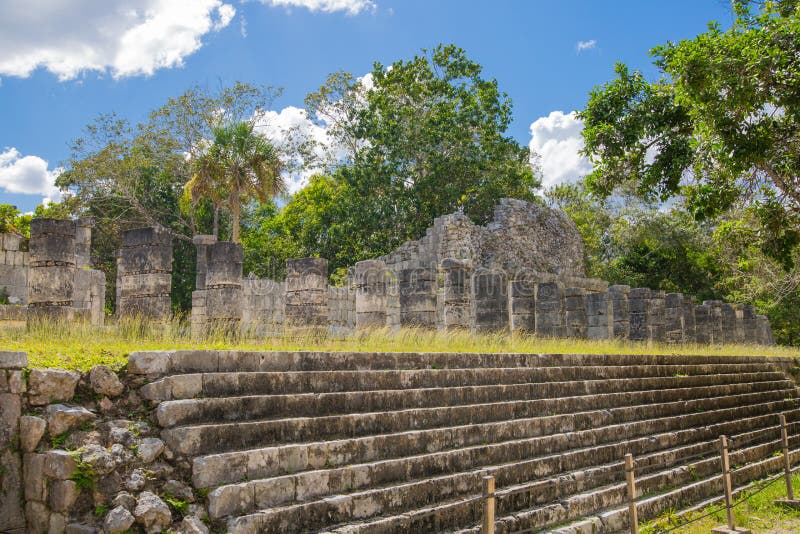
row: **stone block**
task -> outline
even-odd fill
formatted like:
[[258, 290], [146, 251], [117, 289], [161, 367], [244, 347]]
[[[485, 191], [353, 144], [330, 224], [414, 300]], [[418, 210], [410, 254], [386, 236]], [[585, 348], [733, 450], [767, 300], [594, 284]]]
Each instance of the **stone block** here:
[[50, 514], [48, 508], [44, 503], [30, 501], [25, 504], [25, 511], [27, 522], [27, 532], [34, 533], [49, 533], [49, 520]]
[[29, 403], [36, 406], [45, 405], [54, 402], [60, 402], [69, 401], [74, 396], [75, 388], [80, 377], [77, 373], [59, 369], [32, 369], [29, 376], [29, 388], [28, 393]]
[[160, 246], [171, 246], [172, 241], [172, 237], [169, 232], [162, 228], [152, 227], [146, 227], [142, 228], [130, 229], [123, 232], [122, 237], [122, 248], [137, 247]]
[[47, 498], [48, 485], [45, 475], [45, 454], [28, 453], [23, 456], [23, 468], [24, 490], [25, 500], [30, 501], [45, 502]]
[[209, 319], [235, 319], [240, 320], [242, 317], [242, 292], [241, 287], [229, 287], [213, 287], [206, 290], [206, 314]]
[[44, 474], [51, 479], [62, 480], [68, 480], [76, 470], [76, 462], [72, 453], [64, 450], [51, 450], [44, 454]]
[[42, 418], [34, 416], [22, 416], [20, 419], [20, 445], [23, 452], [28, 453], [35, 450], [44, 434], [48, 423]]
[[23, 352], [5, 351], [0, 351], [0, 369], [24, 369], [28, 364], [27, 354]]
[[229, 286], [240, 286], [242, 282], [243, 266], [243, 252], [242, 245], [239, 243], [221, 241], [208, 246], [208, 260], [206, 276], [206, 288]]
[[77, 499], [78, 495], [78, 490], [77, 485], [74, 481], [68, 480], [59, 480], [51, 482], [49, 490], [48, 501], [50, 509], [57, 512], [69, 512]]
[[148, 296], [163, 295], [169, 295], [171, 288], [171, 273], [124, 273], [121, 277], [121, 288], [120, 297], [126, 297]]
[[67, 406], [60, 404], [52, 404], [47, 407], [47, 424], [51, 436], [58, 436], [69, 430], [76, 428], [82, 424], [93, 420], [96, 416], [83, 407], [77, 406]]
[[28, 271], [28, 301], [29, 305], [49, 304], [69, 306], [73, 300], [75, 272], [74, 266], [51, 266], [43, 267], [31, 266]]
[[128, 248], [120, 249], [118, 268], [125, 273], [147, 272], [160, 271], [172, 271], [173, 253], [172, 246], [166, 245], [156, 246]]

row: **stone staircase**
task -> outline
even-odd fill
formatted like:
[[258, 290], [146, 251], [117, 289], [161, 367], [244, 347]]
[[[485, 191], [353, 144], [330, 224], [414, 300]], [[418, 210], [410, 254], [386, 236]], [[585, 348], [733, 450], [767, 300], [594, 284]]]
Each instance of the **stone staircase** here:
[[128, 372], [149, 377], [141, 395], [157, 404], [155, 412], [163, 438], [173, 452], [191, 461], [194, 487], [207, 488], [210, 517], [227, 522], [229, 532], [479, 532], [481, 478], [489, 474], [496, 477], [498, 532], [537, 529], [577, 532], [612, 532], [625, 527], [625, 487], [621, 459], [629, 451], [636, 458], [637, 486], [643, 497], [639, 518], [653, 517], [665, 509], [687, 506], [719, 494], [717, 437], [723, 433], [733, 439], [732, 463], [753, 465], [734, 482], [743, 484], [776, 468], [777, 413], [786, 413], [791, 435], [800, 432], [799, 392], [787, 373], [796, 363], [786, 359], [740, 357], [558, 355], [174, 351], [131, 354]]

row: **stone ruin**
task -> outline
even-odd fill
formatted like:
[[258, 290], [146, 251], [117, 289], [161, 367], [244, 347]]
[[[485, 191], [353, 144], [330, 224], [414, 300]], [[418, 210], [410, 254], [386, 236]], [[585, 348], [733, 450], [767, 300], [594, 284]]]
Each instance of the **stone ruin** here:
[[3, 251], [2, 256], [4, 263], [0, 267], [0, 288], [4, 288], [9, 295], [9, 305], [0, 306], [0, 318], [16, 320], [34, 319], [43, 317], [70, 320], [83, 320], [95, 325], [102, 325], [104, 321], [105, 291], [105, 274], [101, 271], [92, 269], [90, 260], [91, 230], [93, 223], [90, 219], [66, 220], [42, 218], [31, 221], [31, 237], [27, 244], [28, 251], [22, 251], [24, 240], [15, 234], [2, 234]]
[[[775, 344], [769, 322], [750, 305], [736, 305], [714, 300], [697, 303], [692, 296], [642, 288], [611, 286], [605, 281], [587, 277], [583, 265], [583, 244], [576, 225], [561, 211], [513, 199], [502, 199], [495, 209], [494, 219], [485, 226], [473, 224], [462, 212], [439, 217], [423, 238], [405, 243], [389, 255], [356, 263], [343, 286], [329, 286], [327, 260], [320, 258], [288, 259], [285, 282], [244, 275], [242, 244], [217, 241], [215, 236], [195, 236], [197, 259], [196, 289], [192, 295], [191, 328], [196, 338], [223, 332], [250, 337], [262, 337], [290, 332], [346, 334], [359, 329], [417, 327], [433, 329], [458, 329], [476, 332], [509, 331], [534, 334], [538, 336], [581, 339], [620, 339], [651, 342], [688, 343], [746, 343]], [[37, 314], [89, 313], [94, 324], [102, 324], [103, 273], [89, 269], [90, 222], [37, 219], [32, 224], [29, 254], [19, 251], [19, 239], [3, 237], [5, 263], [0, 270], [0, 287], [7, 285], [15, 299]], [[156, 227], [126, 230], [117, 257], [117, 312], [120, 317], [141, 316], [156, 320], [171, 318], [172, 241], [168, 231]]]
[[327, 260], [316, 258], [288, 260], [286, 282], [242, 276], [242, 245], [218, 242], [211, 236], [198, 236], [197, 290], [193, 293], [192, 328], [196, 336], [206, 335], [221, 327], [255, 337], [302, 329], [341, 334], [367, 328], [420, 327], [434, 329], [462, 329], [476, 332], [515, 331], [550, 337], [585, 339], [612, 339], [680, 343], [774, 343], [768, 319], [756, 315], [753, 306], [706, 301], [698, 305], [694, 297], [643, 288], [609, 286], [607, 282], [587, 277], [583, 267], [583, 243], [575, 225], [563, 212], [517, 200], [503, 199], [495, 209], [494, 220], [484, 226], [475, 225], [461, 212], [437, 218], [421, 240], [407, 242], [389, 255], [356, 263], [344, 286], [328, 286]]

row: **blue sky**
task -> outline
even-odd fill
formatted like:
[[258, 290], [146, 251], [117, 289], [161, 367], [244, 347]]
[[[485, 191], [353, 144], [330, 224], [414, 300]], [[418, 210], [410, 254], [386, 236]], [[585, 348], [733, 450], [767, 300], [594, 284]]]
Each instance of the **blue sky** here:
[[589, 166], [576, 153], [580, 145], [580, 123], [568, 112], [584, 107], [589, 89], [612, 78], [614, 61], [623, 61], [654, 76], [647, 50], [666, 41], [691, 37], [704, 31], [712, 19], [727, 27], [732, 17], [724, 0], [623, 1], [533, 0], [251, 0], [247, 2], [236, 0], [4, 0], [0, 5], [0, 161], [0, 203], [13, 203], [24, 211], [32, 210], [45, 197], [57, 197], [50, 184], [69, 153], [69, 144], [98, 114], [114, 112], [137, 122], [150, 110], [194, 84], [214, 86], [239, 80], [283, 87], [284, 94], [272, 107], [278, 112], [287, 107], [302, 107], [305, 95], [319, 86], [330, 72], [343, 69], [361, 76], [370, 70], [374, 61], [390, 63], [441, 43], [455, 43], [484, 66], [486, 77], [495, 77], [514, 102], [514, 121], [510, 132], [520, 143], [529, 144], [542, 154], [546, 183], [577, 179]]

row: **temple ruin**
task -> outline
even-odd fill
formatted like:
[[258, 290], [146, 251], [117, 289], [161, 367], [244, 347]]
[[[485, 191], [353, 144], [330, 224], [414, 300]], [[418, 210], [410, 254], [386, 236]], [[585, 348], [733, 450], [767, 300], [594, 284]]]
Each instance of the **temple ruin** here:
[[[476, 332], [509, 331], [577, 339], [620, 339], [649, 342], [690, 343], [774, 343], [769, 321], [751, 306], [712, 301], [696, 302], [692, 296], [649, 289], [614, 285], [586, 276], [582, 240], [574, 223], [561, 211], [519, 200], [502, 199], [496, 207], [493, 220], [484, 226], [474, 224], [461, 212], [437, 218], [421, 239], [407, 242], [388, 255], [356, 263], [342, 286], [329, 286], [327, 260], [320, 258], [288, 259], [285, 282], [244, 275], [242, 244], [217, 241], [215, 236], [194, 236], [197, 253], [196, 289], [192, 296], [191, 325], [194, 336], [201, 337], [221, 331], [247, 337], [261, 337], [299, 331], [340, 335], [367, 328], [401, 328], [458, 329]], [[4, 317], [25, 309], [29, 318], [43, 313], [58, 316], [90, 316], [94, 325], [103, 323], [104, 276], [89, 267], [90, 222], [34, 219], [28, 253], [21, 250], [19, 237], [4, 235], [0, 287], [5, 287], [16, 306], [3, 306]], [[172, 239], [163, 228], [142, 228], [125, 231], [117, 258], [117, 312], [120, 317], [139, 316], [162, 321], [171, 317]]]

